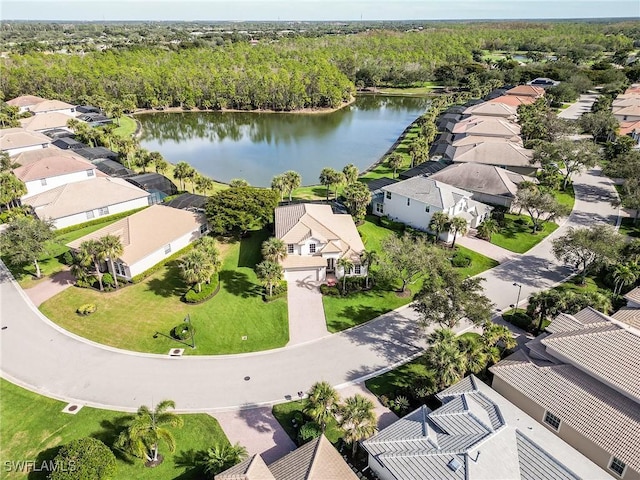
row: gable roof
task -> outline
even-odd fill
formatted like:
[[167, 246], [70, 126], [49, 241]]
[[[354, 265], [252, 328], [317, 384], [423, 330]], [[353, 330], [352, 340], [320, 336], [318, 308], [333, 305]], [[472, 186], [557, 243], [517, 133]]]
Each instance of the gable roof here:
[[514, 107], [500, 103], [485, 102], [480, 104], [469, 107], [464, 110], [464, 115], [474, 115], [487, 116], [511, 118], [516, 118], [517, 114], [517, 109]]
[[622, 307], [610, 317], [614, 319], [622, 322], [628, 325], [637, 329], [640, 329], [640, 309], [627, 307]]
[[256, 454], [246, 459], [240, 463], [214, 476], [214, 480], [276, 480], [264, 461], [260, 455]]
[[30, 95], [23, 95], [7, 101], [6, 103], [9, 105], [19, 107], [25, 107], [38, 104], [47, 100], [47, 99], [38, 96]]
[[83, 212], [98, 209], [141, 198], [149, 197], [149, 193], [136, 187], [123, 179], [104, 177], [87, 181], [70, 183], [27, 198], [22, 203], [32, 206], [40, 219], [48, 218], [57, 219]]
[[635, 121], [624, 121], [620, 123], [619, 132], [620, 135], [627, 135], [633, 133], [640, 133], [640, 120]]
[[323, 434], [321, 436], [307, 443], [268, 466], [276, 480], [327, 480], [331, 479], [354, 480], [358, 478], [333, 446]]
[[206, 221], [202, 215], [161, 205], [153, 205], [94, 232], [84, 236], [67, 244], [70, 249], [78, 249], [82, 242], [91, 239], [98, 239], [108, 234], [116, 235], [121, 239], [125, 252], [118, 258], [130, 266], [173, 241], [200, 228]]
[[519, 85], [511, 89], [506, 92], [506, 95], [511, 95], [532, 97], [537, 98], [544, 96], [545, 92], [544, 88], [531, 85]]
[[627, 293], [624, 297], [627, 301], [629, 301], [640, 304], [640, 287], [636, 287]]
[[52, 139], [42, 133], [30, 131], [22, 128], [12, 128], [8, 129], [0, 129], [0, 150], [7, 150], [39, 145], [50, 144]]
[[442, 479], [477, 479], [498, 478], [553, 479], [605, 478], [609, 476], [542, 426], [472, 375], [436, 395], [443, 403], [441, 407], [433, 411], [423, 406], [361, 443], [367, 452], [392, 474], [392, 478], [405, 479], [435, 478]]
[[447, 151], [447, 155], [455, 163], [469, 162], [500, 166], [523, 167], [532, 167], [530, 161], [533, 157], [533, 151], [510, 142], [487, 142], [477, 145], [472, 145], [457, 147], [451, 146]]
[[[58, 154], [54, 150], [55, 154], [51, 155], [36, 157], [32, 160], [26, 161], [16, 158], [16, 162], [21, 165], [13, 170], [14, 173], [21, 181], [26, 182], [89, 170], [95, 170], [95, 166], [80, 157], [69, 154], [62, 153]], [[53, 147], [42, 150], [53, 150]], [[39, 150], [34, 151], [39, 153]], [[26, 156], [21, 158], [27, 158]]]
[[62, 101], [56, 100], [44, 100], [46, 101], [39, 102], [29, 109], [32, 113], [36, 114], [40, 114], [53, 111], [60, 110], [71, 109], [75, 107], [75, 106]]
[[58, 112], [53, 112], [49, 113], [43, 113], [19, 120], [22, 127], [28, 130], [37, 131], [58, 128], [67, 126], [67, 122], [74, 117]]
[[472, 193], [432, 179], [431, 177], [417, 176], [383, 188], [383, 190], [416, 200], [426, 204], [432, 206], [442, 209], [447, 209], [457, 204], [463, 198], [470, 198]]
[[515, 198], [519, 182], [527, 181], [537, 183], [537, 179], [508, 171], [497, 166], [471, 163], [459, 163], [450, 166], [432, 175], [430, 178], [465, 190], [493, 195]]
[[530, 96], [523, 96], [519, 95], [505, 94], [505, 95], [489, 100], [489, 102], [496, 103], [500, 103], [518, 108], [517, 107], [523, 104], [530, 104], [535, 102], [535, 98]]
[[456, 135], [456, 139], [451, 142], [451, 145], [455, 147], [471, 145], [476, 146], [483, 143], [499, 143], [510, 142], [522, 146], [521, 136], [515, 135], [510, 137], [498, 136], [465, 135], [459, 138]]
[[612, 108], [612, 112], [615, 117], [615, 115], [624, 116], [640, 116], [640, 104], [635, 104], [637, 105], [632, 105], [624, 107], [618, 107]]
[[452, 129], [452, 133], [457, 134], [463, 133], [470, 135], [499, 136], [510, 137], [519, 136], [521, 128], [518, 124], [499, 117], [478, 116], [474, 115], [457, 123]]

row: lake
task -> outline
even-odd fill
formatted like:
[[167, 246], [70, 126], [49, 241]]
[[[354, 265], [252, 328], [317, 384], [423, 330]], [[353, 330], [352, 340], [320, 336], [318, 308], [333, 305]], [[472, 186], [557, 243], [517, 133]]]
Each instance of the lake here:
[[366, 95], [358, 97], [354, 103], [335, 112], [306, 114], [297, 113], [210, 112], [156, 113], [136, 116], [142, 126], [141, 146], [151, 151], [158, 151], [171, 163], [186, 161], [202, 173], [222, 182], [241, 177], [256, 186], [269, 186], [273, 176], [288, 170], [294, 170], [302, 174], [302, 185], [318, 184], [320, 171], [326, 166], [341, 170], [347, 163], [353, 163], [362, 171], [378, 160], [396, 140], [406, 127], [424, 112], [428, 105], [428, 99], [416, 97], [380, 96]]

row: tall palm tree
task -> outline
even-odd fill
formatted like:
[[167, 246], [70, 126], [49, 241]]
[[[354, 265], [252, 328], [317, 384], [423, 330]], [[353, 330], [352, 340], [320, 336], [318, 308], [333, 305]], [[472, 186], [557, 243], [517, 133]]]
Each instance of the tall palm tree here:
[[496, 346], [499, 344], [503, 345], [505, 349], [513, 349], [517, 344], [512, 332], [505, 326], [490, 321], [483, 324], [483, 332], [481, 338], [482, 343], [488, 348]]
[[360, 394], [356, 394], [352, 397], [346, 398], [339, 409], [340, 420], [339, 425], [345, 431], [344, 440], [348, 443], [352, 443], [352, 457], [355, 457], [359, 441], [367, 438], [373, 435], [376, 431], [377, 421], [374, 411], [374, 405], [372, 401]]
[[455, 248], [456, 239], [458, 234], [465, 235], [467, 231], [468, 227], [468, 223], [464, 218], [460, 217], [454, 217], [451, 221], [450, 226], [450, 230], [453, 232], [454, 236], [452, 244], [452, 248]]
[[612, 275], [615, 283], [614, 294], [619, 295], [623, 287], [629, 285], [633, 284], [637, 279], [637, 272], [632, 268], [630, 264], [617, 264], [614, 268]]
[[351, 259], [345, 256], [344, 256], [340, 258], [339, 258], [337, 262], [338, 267], [341, 267], [343, 270], [343, 294], [346, 290], [346, 281], [347, 275], [349, 272], [353, 267], [353, 263]]
[[[154, 160], [154, 165], [156, 173], [164, 174], [169, 168], [169, 162], [167, 162], [164, 158], [160, 157]], [[154, 153], [156, 152], [151, 152]]]
[[103, 244], [98, 240], [91, 239], [82, 242], [79, 247], [79, 255], [83, 262], [93, 262], [95, 274], [99, 284], [100, 290], [103, 291], [102, 275], [100, 271], [100, 263], [107, 257]]
[[8, 171], [0, 173], [0, 203], [4, 205], [8, 210], [18, 204], [18, 199], [27, 193], [27, 189], [25, 183], [15, 176], [13, 172]]
[[160, 152], [154, 151], [150, 152], [148, 152], [148, 163], [153, 163], [156, 171], [156, 173], [160, 173], [158, 167], [162, 165], [162, 162], [166, 162], [162, 156]]
[[326, 431], [326, 423], [332, 418], [334, 418], [338, 408], [339, 396], [335, 389], [331, 385], [325, 381], [321, 381], [314, 384], [308, 392], [307, 404], [304, 410], [313, 420], [321, 426], [322, 432]]
[[352, 164], [349, 164], [344, 167], [342, 172], [344, 175], [345, 180], [348, 186], [354, 183], [358, 180], [359, 171], [356, 166]]
[[450, 219], [447, 213], [443, 211], [438, 211], [433, 214], [431, 220], [429, 224], [429, 227], [435, 234], [434, 244], [438, 241], [441, 233], [448, 230], [449, 226]]
[[402, 166], [403, 160], [402, 156], [398, 153], [394, 152], [387, 158], [387, 166], [393, 170], [393, 178], [396, 178], [396, 174], [397, 170], [398, 169]]
[[463, 351], [466, 357], [466, 366], [469, 371], [475, 374], [482, 372], [487, 367], [487, 355], [486, 350], [483, 344], [475, 339], [461, 338], [458, 342], [462, 351]]
[[460, 350], [460, 346], [452, 330], [444, 328], [433, 331], [428, 338], [431, 344], [430, 348], [426, 351], [425, 356], [428, 363], [435, 372], [435, 378], [439, 391], [461, 379], [467, 369], [467, 358], [464, 352]]
[[271, 187], [271, 189], [276, 191], [280, 194], [281, 202], [283, 201], [284, 192], [286, 189], [286, 185], [285, 178], [283, 174], [279, 175], [277, 175], [272, 178]]
[[271, 297], [273, 293], [273, 286], [278, 284], [283, 279], [283, 269], [280, 264], [267, 260], [266, 260], [256, 265], [256, 275], [268, 289], [269, 293], [269, 297]]
[[186, 283], [197, 285], [198, 292], [201, 292], [201, 285], [204, 281], [209, 282], [211, 277], [215, 272], [215, 267], [205, 252], [196, 248], [194, 248], [182, 257], [180, 264], [181, 274]]
[[292, 200], [292, 192], [301, 185], [302, 176], [298, 172], [290, 170], [283, 174], [284, 178], [284, 188], [288, 193], [290, 203]]
[[193, 167], [186, 162], [180, 160], [175, 166], [173, 174], [174, 178], [180, 180], [181, 184], [181, 190], [184, 191], [185, 187], [184, 179], [190, 178]]
[[229, 443], [217, 443], [211, 448], [205, 451], [202, 457], [197, 460], [197, 464], [202, 466], [206, 475], [213, 479], [215, 475], [226, 470], [239, 463], [248, 457], [248, 453], [246, 448], [237, 443], [233, 445]]
[[275, 237], [271, 237], [262, 243], [261, 253], [264, 259], [273, 262], [278, 262], [284, 259], [287, 255], [287, 246], [282, 240]]
[[171, 432], [167, 427], [179, 428], [183, 426], [183, 419], [174, 413], [166, 410], [170, 408], [175, 409], [175, 403], [171, 400], [163, 400], [152, 410], [144, 405], [139, 408], [127, 427], [119, 436], [115, 443], [116, 447], [134, 456], [145, 459], [150, 462], [158, 462], [159, 443], [164, 440], [170, 452], [175, 451], [175, 440]]
[[108, 234], [103, 237], [99, 239], [104, 253], [109, 262], [110, 268], [115, 284], [116, 290], [118, 287], [117, 274], [115, 270], [114, 261], [116, 259], [123, 254], [124, 250], [120, 237], [114, 235]]
[[490, 242], [493, 234], [496, 233], [499, 229], [498, 223], [492, 218], [487, 218], [479, 225], [477, 230], [480, 237]]
[[365, 250], [360, 256], [362, 265], [366, 267], [365, 280], [365, 287], [368, 288], [369, 286], [369, 280], [370, 270], [373, 265], [378, 259], [377, 252], [373, 251], [369, 251]]
[[20, 164], [13, 161], [9, 154], [5, 151], [0, 151], [0, 172], [8, 172], [20, 166]]
[[320, 183], [326, 186], [326, 200], [330, 199], [329, 198], [330, 187], [332, 186], [336, 177], [337, 171], [332, 168], [327, 167], [322, 169], [319, 178]]
[[195, 181], [198, 191], [202, 194], [207, 195], [209, 191], [213, 188], [214, 184], [214, 180], [208, 177], [201, 175], [198, 176]]

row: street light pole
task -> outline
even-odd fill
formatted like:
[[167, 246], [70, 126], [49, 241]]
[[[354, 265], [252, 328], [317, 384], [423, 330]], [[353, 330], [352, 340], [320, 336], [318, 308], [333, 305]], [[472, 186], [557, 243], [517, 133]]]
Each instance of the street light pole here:
[[515, 282], [514, 281], [513, 286], [517, 286], [519, 288], [517, 298], [517, 300], [514, 306], [514, 310], [517, 312], [519, 301], [521, 293], [522, 285], [519, 284]]
[[195, 344], [194, 335], [194, 329], [193, 325], [190, 320], [190, 314], [188, 314], [184, 321], [190, 325], [189, 329], [191, 337], [191, 348], [194, 349], [196, 348]]

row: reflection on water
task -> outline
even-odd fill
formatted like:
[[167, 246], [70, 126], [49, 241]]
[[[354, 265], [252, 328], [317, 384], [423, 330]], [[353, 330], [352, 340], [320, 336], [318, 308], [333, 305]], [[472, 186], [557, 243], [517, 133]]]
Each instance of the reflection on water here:
[[295, 170], [302, 174], [304, 184], [316, 184], [322, 167], [332, 167], [338, 169], [351, 162], [362, 170], [377, 160], [393, 143], [406, 127], [427, 108], [428, 100], [423, 98], [403, 97], [362, 96], [353, 104], [333, 113], [304, 114], [233, 112], [211, 112], [159, 113], [137, 116], [143, 127], [141, 145], [152, 151], [160, 151], [166, 159], [172, 162], [187, 161], [200, 171], [218, 180], [226, 182], [234, 178], [244, 178], [253, 185], [268, 186], [273, 176], [287, 170]]

